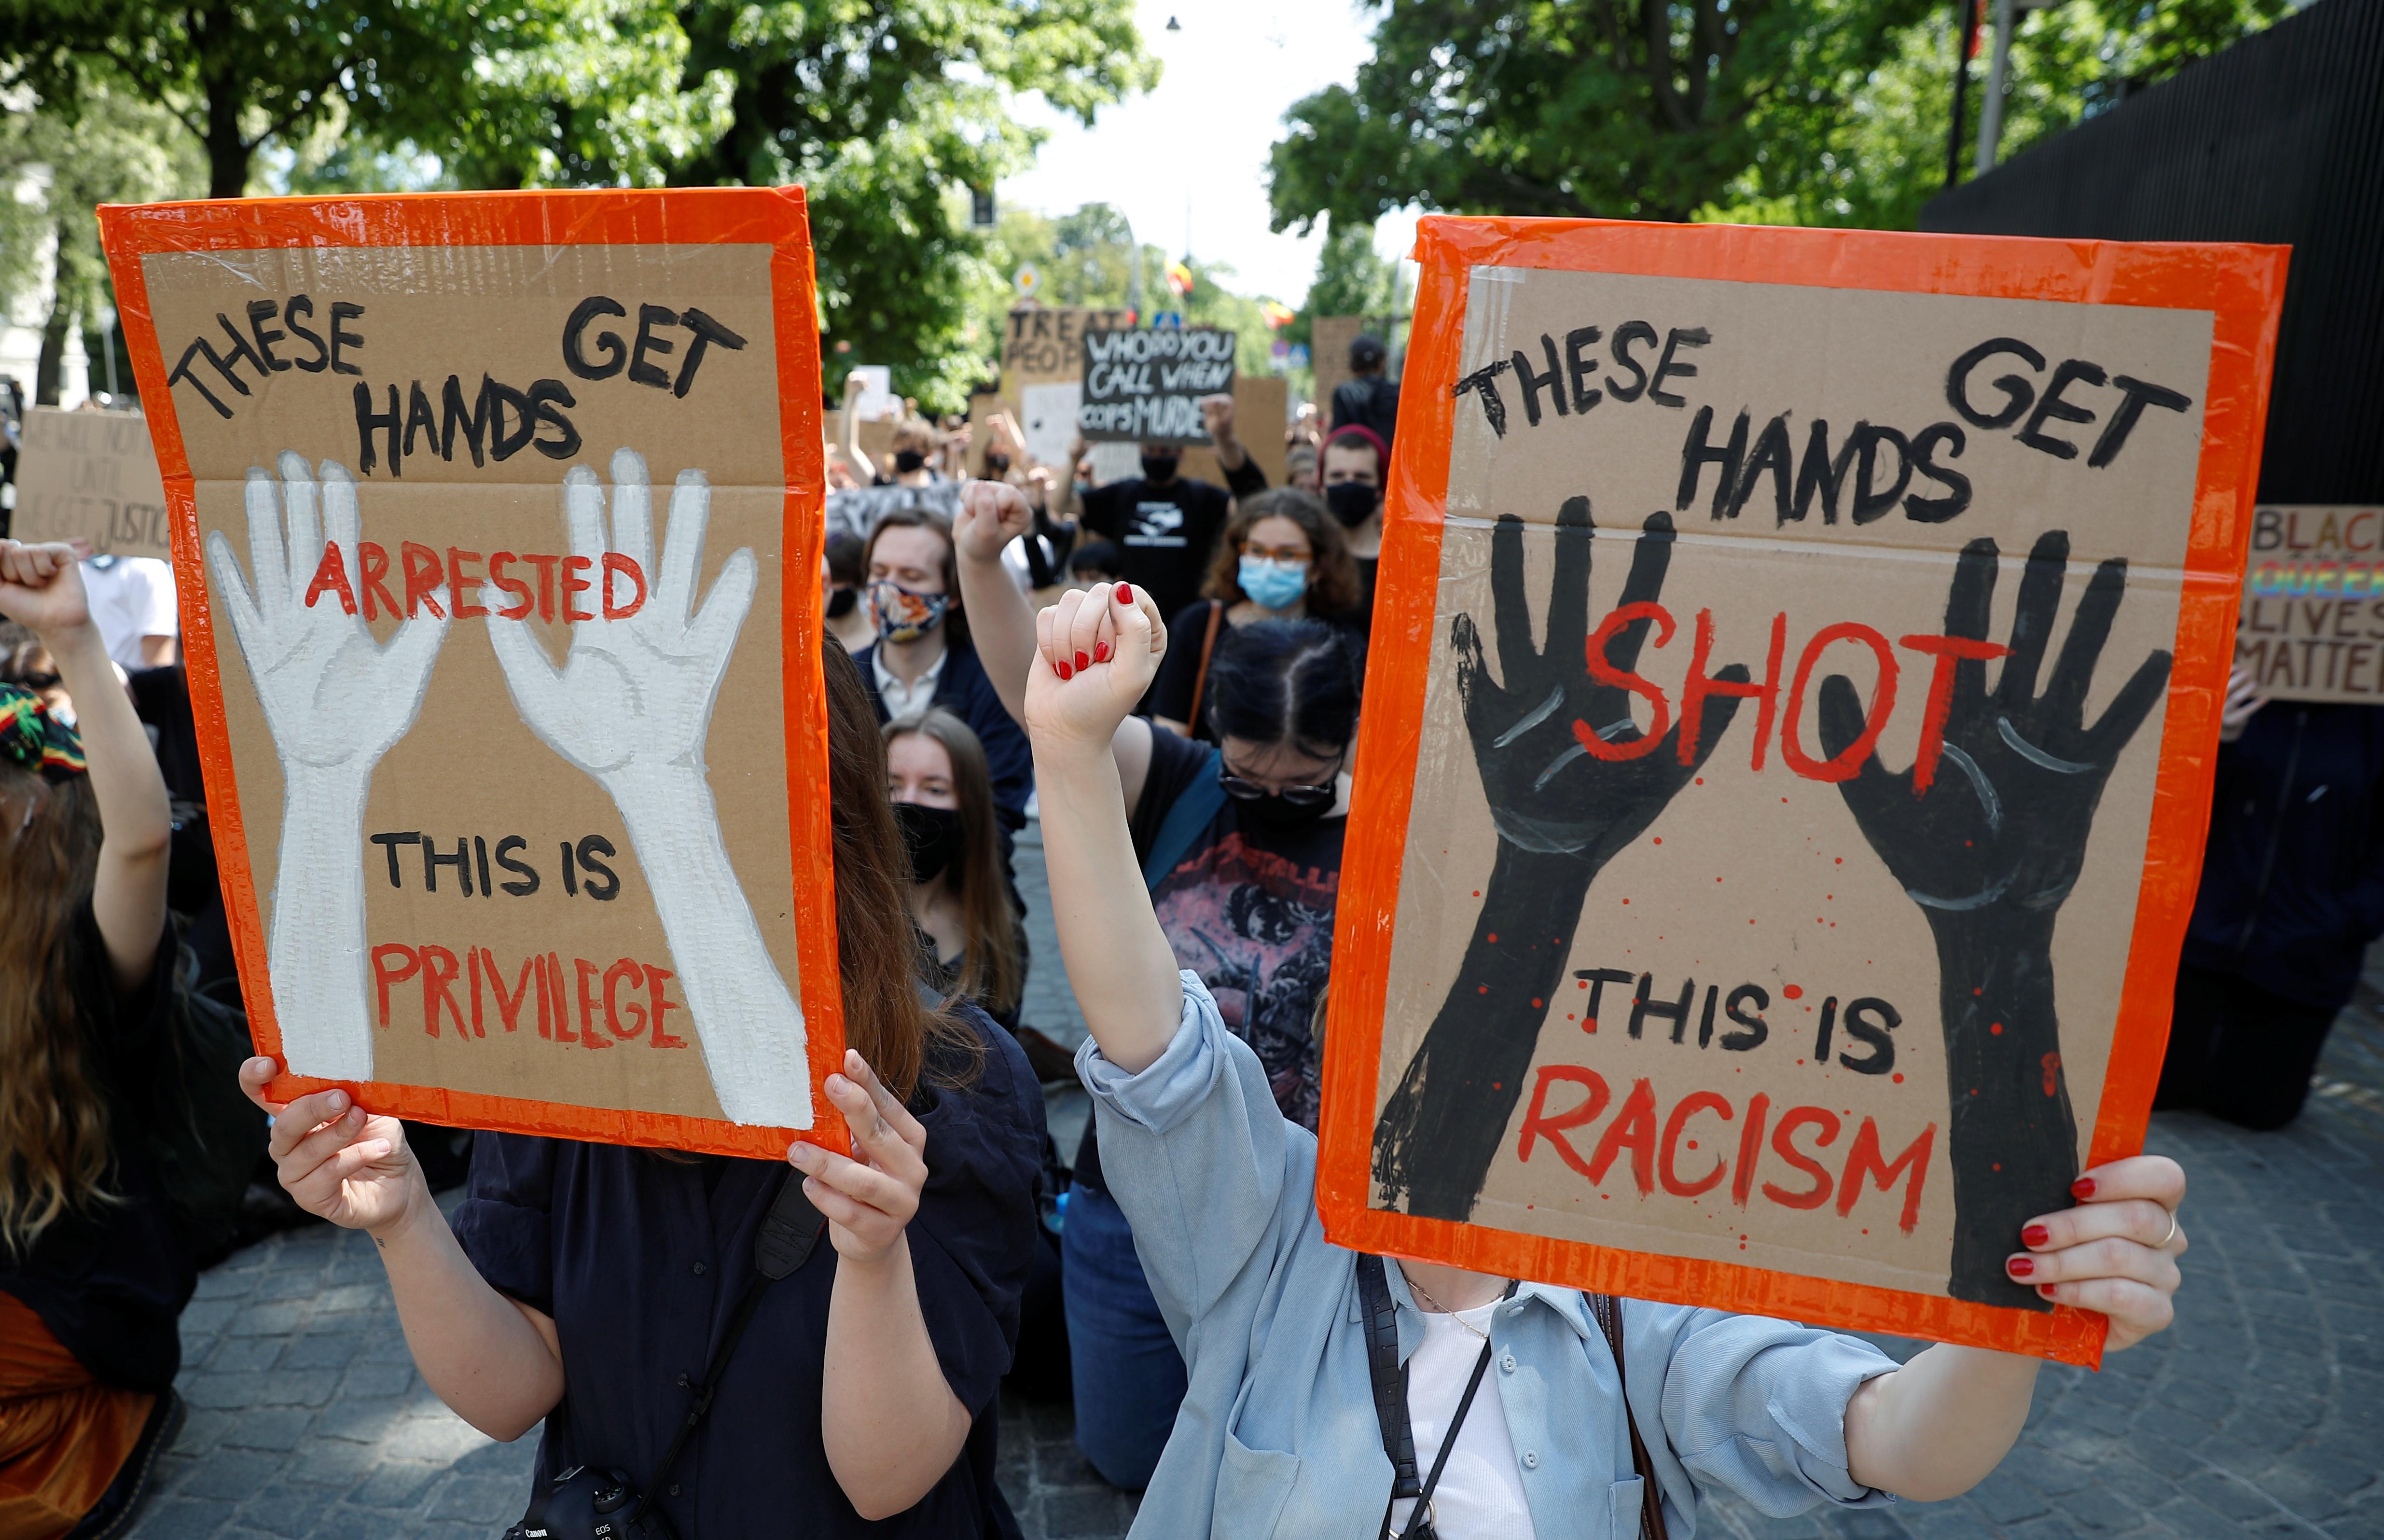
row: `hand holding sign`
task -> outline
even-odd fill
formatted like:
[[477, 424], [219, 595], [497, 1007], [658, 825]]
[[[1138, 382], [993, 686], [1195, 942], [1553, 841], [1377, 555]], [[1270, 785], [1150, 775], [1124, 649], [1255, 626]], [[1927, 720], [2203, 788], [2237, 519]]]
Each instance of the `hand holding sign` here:
[[[1984, 641], [1999, 565], [1993, 540], [1973, 540], [1957, 559], [1918, 759], [1911, 769], [1892, 773], [1869, 753], [1839, 788], [1869, 843], [1929, 921], [1939, 950], [1943, 1024], [1951, 1070], [1950, 1150], [1957, 1209], [1950, 1288], [1956, 1298], [2048, 1310], [2051, 1304], [2005, 1278], [2010, 1236], [2035, 1212], [2057, 1200], [2077, 1173], [2076, 1124], [2062, 1068], [2051, 950], [2056, 913], [2080, 875], [2096, 807], [2120, 751], [2165, 693], [2171, 659], [2165, 650], [2150, 653], [2094, 725], [2084, 722], [2084, 700], [2125, 590], [2125, 559], [2102, 562], [2077, 607], [2065, 645], [2041, 694], [2036, 683], [2057, 609], [2069, 546], [2066, 531], [2041, 536], [2028, 561], [2007, 649]], [[1832, 760], [1861, 741], [1868, 728], [1852, 683], [1831, 675], [1820, 688], [1820, 737]], [[2005, 656], [1997, 689], [1986, 689], [1985, 661]]]
[[252, 677], [285, 775], [285, 826], [275, 886], [268, 952], [275, 1005], [292, 1073], [334, 1079], [370, 1079], [373, 1055], [363, 875], [355, 860], [373, 766], [415, 723], [448, 622], [443, 590], [423, 596], [386, 645], [375, 640], [353, 596], [379, 575], [362, 565], [355, 486], [343, 466], [326, 459], [319, 488], [304, 457], [286, 452], [279, 457], [279, 485], [260, 466], [250, 469], [245, 491], [253, 589], [223, 533], [207, 540], [208, 565]]
[[[1460, 1220], [1469, 1214], [1521, 1087], [1569, 945], [1591, 881], [1615, 852], [1644, 831], [1714, 751], [1739, 703], [1727, 692], [1708, 697], [1695, 751], [1686, 764], [1676, 751], [1681, 728], [1659, 701], [1649, 734], [1633, 723], [1630, 693], [1616, 681], [1633, 668], [1652, 618], [1671, 628], [1656, 609], [1675, 539], [1670, 517], [1660, 511], [1646, 519], [1619, 604], [1592, 635], [1588, 621], [1593, 534], [1589, 499], [1565, 502], [1558, 517], [1545, 649], [1533, 646], [1524, 581], [1524, 522], [1502, 515], [1492, 538], [1492, 593], [1503, 683], [1492, 681], [1473, 616], [1460, 614], [1450, 622], [1459, 693], [1500, 846], [1475, 935], [1448, 997], [1376, 1126], [1375, 1175], [1392, 1202], [1405, 1197], [1409, 1213]], [[1735, 664], [1714, 677], [1744, 685], [1748, 671]]]
[[755, 595], [758, 567], [750, 549], [732, 553], [700, 612], [695, 605], [711, 491], [701, 471], [682, 471], [672, 499], [667, 539], [652, 592], [636, 602], [614, 604], [615, 577], [654, 571], [651, 488], [643, 458], [627, 449], [615, 453], [609, 539], [602, 488], [584, 466], [566, 473], [564, 503], [575, 560], [603, 575], [603, 612], [575, 620], [565, 665], [558, 671], [523, 621], [490, 616], [490, 638], [522, 720], [551, 748], [598, 782], [615, 801], [643, 870], [665, 876], [650, 884], [723, 1111], [735, 1123], [811, 1126], [803, 1016], [773, 963], [726, 853], [705, 768], [704, 751], [713, 708], [737, 635]]

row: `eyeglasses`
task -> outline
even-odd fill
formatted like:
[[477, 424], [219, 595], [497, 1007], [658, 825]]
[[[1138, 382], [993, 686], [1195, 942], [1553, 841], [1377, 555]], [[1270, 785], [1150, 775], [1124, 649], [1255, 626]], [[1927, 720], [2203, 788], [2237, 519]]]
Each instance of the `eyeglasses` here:
[[1277, 795], [1288, 805], [1304, 808], [1328, 806], [1338, 799], [1337, 777], [1341, 762], [1336, 761], [1332, 778], [1319, 784], [1297, 784], [1271, 787], [1232, 772], [1220, 759], [1219, 783], [1227, 795], [1238, 801], [1252, 801]]
[[1311, 564], [1312, 556], [1309, 550], [1302, 548], [1268, 548], [1246, 542], [1240, 548], [1239, 554], [1265, 560], [1272, 560], [1286, 565], [1306, 567]]

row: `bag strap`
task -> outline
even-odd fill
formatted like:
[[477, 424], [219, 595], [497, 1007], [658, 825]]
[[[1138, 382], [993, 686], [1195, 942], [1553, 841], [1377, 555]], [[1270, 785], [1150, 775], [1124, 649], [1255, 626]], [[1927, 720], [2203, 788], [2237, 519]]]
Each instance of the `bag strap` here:
[[679, 1426], [628, 1520], [630, 1529], [638, 1529], [689, 1439], [706, 1416], [722, 1378], [763, 1297], [773, 1283], [801, 1268], [809, 1259], [826, 1223], [801, 1191], [801, 1182], [789, 1174], [782, 1178], [779, 1189], [754, 1238], [755, 1278], [750, 1282]]
[[1398, 1360], [1396, 1306], [1389, 1293], [1382, 1257], [1361, 1254], [1357, 1263], [1372, 1395], [1384, 1449], [1394, 1470], [1393, 1499], [1420, 1497], [1422, 1492], [1406, 1404], [1407, 1386], [1405, 1370]]
[[[1378, 1256], [1365, 1253], [1357, 1261], [1371, 1381], [1381, 1435], [1394, 1470], [1394, 1484], [1383, 1515], [1377, 1540], [1389, 1540], [1392, 1509], [1402, 1497], [1416, 1499], [1403, 1538], [1432, 1534], [1428, 1506], [1484, 1376], [1494, 1350], [1486, 1336], [1467, 1385], [1446, 1430], [1432, 1469], [1420, 1484], [1417, 1479], [1409, 1407], [1408, 1367], [1398, 1361], [1396, 1307], [1388, 1290], [1384, 1261]], [[1511, 1298], [1517, 1286], [1512, 1281], [1502, 1298]]]
[[1634, 1469], [1643, 1484], [1641, 1540], [1670, 1540], [1662, 1511], [1659, 1489], [1651, 1458], [1640, 1432], [1627, 1394], [1627, 1372], [1620, 1300], [1614, 1296], [1592, 1293], [1585, 1296], [1610, 1348], [1616, 1365], [1633, 1453]]
[[1173, 869], [1225, 802], [1227, 795], [1219, 778], [1223, 762], [1221, 751], [1212, 746], [1196, 775], [1178, 796], [1161, 824], [1142, 870], [1147, 888], [1155, 889]]
[[1199, 732], [1200, 710], [1205, 690], [1205, 684], [1225, 607], [1222, 601], [1211, 601], [1195, 679], [1186, 725], [1195, 733]]

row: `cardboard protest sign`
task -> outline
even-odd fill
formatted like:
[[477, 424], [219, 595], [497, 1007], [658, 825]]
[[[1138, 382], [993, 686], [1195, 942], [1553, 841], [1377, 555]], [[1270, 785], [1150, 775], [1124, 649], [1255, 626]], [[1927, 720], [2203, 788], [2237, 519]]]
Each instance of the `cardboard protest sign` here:
[[95, 553], [170, 558], [171, 550], [164, 494], [145, 418], [140, 413], [32, 407], [25, 413], [17, 478], [18, 500], [10, 526], [14, 538], [30, 542], [84, 540]]
[[1081, 340], [1084, 371], [1077, 428], [1087, 441], [1191, 443], [1209, 441], [1197, 403], [1204, 396], [1234, 390], [1235, 334], [1211, 327], [1127, 329], [1086, 331]]
[[2103, 1318], [2053, 1306], [2004, 1273], [2029, 1217], [2065, 1207], [2078, 1170], [2140, 1148], [2197, 872], [2285, 260], [2280, 249], [2117, 245], [1844, 232], [1427, 218], [1338, 912], [1319, 1200], [1335, 1242], [1589, 1287], [2092, 1361]]
[[1015, 407], [1028, 453], [1040, 465], [1064, 466], [1076, 434], [1083, 370], [1082, 337], [1086, 331], [1132, 326], [1133, 312], [1121, 308], [1028, 304], [1011, 310], [1001, 349], [1001, 395]]
[[811, 250], [800, 189], [275, 200], [103, 209], [103, 232], [167, 487], [196, 715], [242, 987], [260, 1049], [284, 1060], [278, 1097], [340, 1082], [374, 1109], [446, 1123], [770, 1158], [796, 1129], [838, 1137], [819, 1087], [842, 1052], [820, 663], [821, 437]]
[[2384, 508], [2364, 506], [2261, 505], [2253, 521], [2237, 637], [2237, 662], [2272, 700], [2384, 704]]

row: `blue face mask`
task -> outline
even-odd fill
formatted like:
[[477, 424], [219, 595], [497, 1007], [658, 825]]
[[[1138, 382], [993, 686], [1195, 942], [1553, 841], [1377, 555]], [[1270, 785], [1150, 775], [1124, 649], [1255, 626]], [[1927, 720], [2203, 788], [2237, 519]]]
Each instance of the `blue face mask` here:
[[1306, 565], [1285, 564], [1272, 558], [1245, 554], [1238, 559], [1237, 582], [1243, 592], [1255, 603], [1267, 610], [1280, 611], [1298, 601], [1307, 590], [1309, 575]]

